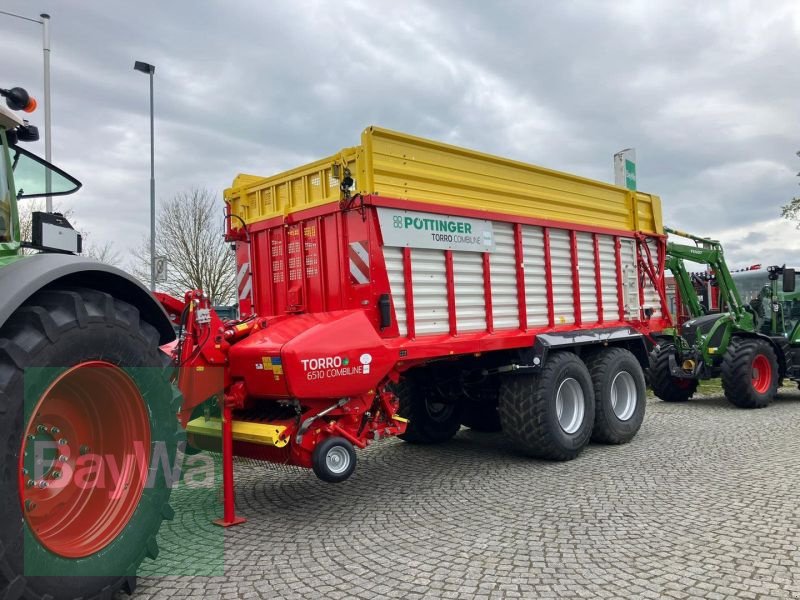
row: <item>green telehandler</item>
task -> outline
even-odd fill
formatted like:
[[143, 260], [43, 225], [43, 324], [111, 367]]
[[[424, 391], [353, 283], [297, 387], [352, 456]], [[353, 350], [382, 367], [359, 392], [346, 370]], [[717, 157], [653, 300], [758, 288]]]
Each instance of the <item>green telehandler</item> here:
[[[695, 245], [668, 242], [665, 266], [673, 273], [679, 294], [691, 317], [687, 322], [661, 333], [650, 356], [650, 381], [655, 395], [667, 402], [688, 401], [696, 391], [700, 380], [720, 377], [727, 400], [740, 408], [763, 408], [770, 403], [783, 379], [800, 382], [800, 292], [796, 291], [794, 269], [778, 266], [768, 267], [768, 282], [750, 303], [743, 302], [726, 262], [721, 242], [664, 227], [667, 233], [691, 239]], [[708, 312], [701, 304], [685, 261], [708, 265], [719, 291], [720, 305], [726, 309], [719, 312]]]
[[81, 237], [61, 214], [34, 212], [31, 240], [21, 239], [18, 203], [33, 197], [58, 196], [78, 191], [79, 181], [22, 147], [38, 138], [38, 130], [21, 117], [21, 111], [32, 112], [36, 103], [23, 88], [0, 89], [5, 106], [0, 106], [0, 443], [0, 507], [0, 595], [1, 599], [112, 598], [119, 591], [133, 593], [137, 568], [144, 558], [157, 556], [156, 535], [163, 521], [174, 515], [168, 503], [172, 483], [163, 471], [174, 463], [177, 446], [183, 436], [176, 417], [182, 398], [172, 384], [173, 370], [170, 359], [159, 347], [175, 338], [168, 316], [144, 286], [123, 271], [80, 256]]

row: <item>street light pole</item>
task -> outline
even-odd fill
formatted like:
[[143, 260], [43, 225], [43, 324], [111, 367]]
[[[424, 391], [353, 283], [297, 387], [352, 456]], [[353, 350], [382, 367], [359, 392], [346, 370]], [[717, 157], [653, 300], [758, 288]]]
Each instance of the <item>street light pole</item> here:
[[[0, 10], [0, 14], [39, 24], [43, 26], [43, 48], [44, 70], [44, 100], [45, 122], [45, 133], [44, 137], [45, 145], [45, 157], [48, 162], [52, 162], [51, 145], [51, 108], [50, 85], [50, 35], [49, 30], [50, 16], [45, 13], [40, 14], [41, 20], [40, 20], [9, 12]], [[46, 172], [46, 190], [48, 194], [51, 192], [52, 187], [51, 174], [49, 168]], [[52, 213], [52, 197], [49, 195], [46, 198], [46, 212]]]
[[155, 270], [155, 189], [154, 166], [154, 108], [153, 77], [155, 69], [153, 65], [139, 61], [135, 61], [134, 70], [149, 74], [150, 104], [150, 276], [150, 285], [151, 291], [156, 291]]
[[[52, 163], [52, 154], [50, 130], [51, 128], [51, 107], [50, 84], [50, 37], [49, 28], [50, 18], [49, 14], [44, 13], [40, 14], [43, 29], [43, 50], [44, 72], [44, 92], [45, 114], [45, 157], [48, 163]], [[52, 183], [51, 170], [46, 168], [46, 191], [48, 195], [46, 197], [46, 212], [51, 213], [53, 212], [52, 198], [50, 194], [52, 190]]]

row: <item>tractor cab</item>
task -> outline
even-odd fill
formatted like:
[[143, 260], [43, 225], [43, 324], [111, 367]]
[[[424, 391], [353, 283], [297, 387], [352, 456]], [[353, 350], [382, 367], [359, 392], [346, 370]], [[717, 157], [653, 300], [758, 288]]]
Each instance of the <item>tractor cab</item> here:
[[757, 318], [757, 329], [760, 333], [770, 336], [777, 336], [792, 339], [797, 339], [800, 326], [800, 291], [796, 291], [794, 270], [781, 266], [770, 266], [768, 270], [768, 279], [749, 303]]
[[0, 95], [6, 99], [6, 106], [0, 106], [0, 257], [16, 257], [23, 246], [37, 250], [73, 253], [81, 251], [80, 237], [63, 216], [39, 212], [33, 213], [33, 240], [21, 240], [17, 203], [20, 199], [71, 194], [81, 188], [81, 182], [50, 163], [21, 147], [22, 143], [37, 141], [39, 137], [38, 129], [19, 116], [18, 111], [31, 112], [36, 109], [36, 101], [22, 88], [17, 87], [9, 89], [0, 89]]

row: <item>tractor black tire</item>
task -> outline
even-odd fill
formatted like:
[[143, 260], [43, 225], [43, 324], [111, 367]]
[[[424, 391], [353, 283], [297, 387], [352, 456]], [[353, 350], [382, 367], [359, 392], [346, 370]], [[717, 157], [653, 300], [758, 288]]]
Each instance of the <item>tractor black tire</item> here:
[[670, 371], [669, 358], [675, 351], [674, 344], [656, 345], [651, 352], [649, 358], [650, 365], [649, 374], [650, 383], [655, 396], [666, 402], [685, 402], [691, 399], [698, 389], [698, 379], [682, 379], [673, 376]]
[[769, 405], [776, 395], [780, 376], [777, 358], [773, 348], [769, 342], [755, 338], [733, 337], [723, 358], [721, 373], [723, 390], [727, 399], [736, 406], [742, 408], [763, 408]]
[[[574, 353], [561, 351], [550, 354], [540, 374], [506, 375], [501, 385], [499, 403], [499, 413], [503, 431], [524, 455], [558, 461], [572, 460], [577, 457], [590, 440], [594, 422], [595, 404], [592, 380], [584, 363]], [[575, 422], [564, 428], [560, 423], [558, 409], [558, 394], [567, 382], [575, 398]]]
[[357, 458], [353, 444], [344, 438], [335, 436], [325, 439], [316, 445], [312, 454], [312, 468], [317, 477], [321, 480], [330, 483], [339, 483], [349, 478], [355, 470]]
[[594, 386], [595, 406], [595, 420], [591, 439], [595, 442], [610, 444], [621, 444], [629, 442], [638, 432], [644, 419], [647, 394], [643, 370], [637, 358], [625, 348], [608, 348], [595, 353], [590, 358], [587, 363]]
[[[159, 350], [159, 336], [154, 327], [140, 320], [138, 309], [105, 293], [78, 287], [40, 289], [0, 326], [0, 438], [3, 451], [0, 502], [5, 512], [0, 523], [0, 597], [8, 600], [58, 598], [106, 599], [121, 591], [132, 594], [136, 586], [136, 570], [145, 557], [156, 558], [158, 551], [156, 536], [163, 521], [175, 516], [169, 504], [170, 484], [157, 456], [174, 465], [176, 447], [183, 437], [176, 416], [182, 397], [171, 383], [172, 367], [168, 357]], [[143, 474], [130, 474], [134, 492], [123, 491], [123, 513], [105, 510], [109, 490], [99, 483], [91, 492], [70, 496], [70, 517], [78, 515], [80, 520], [65, 519], [63, 509], [47, 503], [52, 500], [44, 496], [31, 501], [35, 486], [20, 485], [19, 462], [23, 451], [23, 477], [35, 477], [27, 467], [31, 448], [38, 436], [31, 432], [41, 432], [42, 437], [52, 434], [70, 462], [87, 453], [103, 458], [111, 448], [127, 448], [127, 440], [149, 439], [150, 466], [159, 465], [152, 481]], [[48, 459], [50, 471], [42, 476], [42, 482], [57, 469], [65, 476], [61, 490], [53, 481], [46, 491], [56, 496], [77, 483], [60, 460]], [[134, 415], [136, 425], [114, 418], [122, 434], [108, 433], [109, 415]], [[72, 416], [56, 411], [63, 390], [72, 403]], [[47, 428], [40, 422], [60, 421], [63, 426]], [[79, 435], [72, 425], [91, 427]], [[62, 521], [48, 518], [53, 510]], [[85, 535], [92, 528], [97, 538]], [[57, 549], [74, 548], [74, 554]], [[85, 440], [94, 447], [79, 446]]]
[[435, 444], [445, 442], [453, 438], [460, 428], [461, 422], [462, 403], [455, 402], [440, 398], [436, 390], [422, 384], [415, 377], [405, 377], [399, 383], [394, 385], [393, 389], [399, 400], [398, 416], [408, 419], [405, 433], [397, 437], [407, 442], [415, 444]]

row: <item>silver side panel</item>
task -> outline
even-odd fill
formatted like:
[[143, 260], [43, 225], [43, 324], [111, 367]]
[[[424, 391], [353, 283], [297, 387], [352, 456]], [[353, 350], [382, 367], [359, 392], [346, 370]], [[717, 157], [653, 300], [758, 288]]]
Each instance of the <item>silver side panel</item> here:
[[600, 264], [600, 268], [602, 283], [602, 295], [604, 314], [604, 320], [609, 321], [619, 319], [619, 300], [616, 265], [616, 256], [614, 242], [614, 237], [603, 234], [598, 236], [598, 240]]
[[623, 292], [625, 312], [626, 319], [640, 319], [640, 310], [638, 280], [638, 271], [636, 257], [636, 244], [635, 240], [626, 238], [621, 238], [621, 264], [623, 275]]
[[574, 323], [573, 287], [572, 278], [570, 240], [568, 231], [561, 229], [550, 229], [550, 247], [555, 321], [555, 325]]
[[475, 252], [453, 251], [453, 265], [455, 296], [457, 332], [474, 331], [482, 331], [486, 329], [486, 311], [483, 280], [483, 267], [482, 254]]
[[548, 325], [548, 319], [546, 281], [544, 261], [544, 241], [542, 227], [524, 225], [522, 229], [525, 281], [525, 291], [528, 326], [531, 327]]
[[598, 319], [597, 293], [594, 252], [593, 237], [591, 233], [577, 232], [576, 236], [578, 255], [578, 265], [581, 308], [581, 320], [583, 324], [597, 323]]
[[490, 254], [490, 262], [493, 322], [495, 329], [511, 329], [519, 327], [519, 317], [513, 228], [513, 224], [502, 222], [494, 222], [495, 251]]
[[411, 254], [415, 331], [417, 336], [436, 333], [449, 333], [449, 326], [446, 277], [445, 254], [444, 250], [413, 248]]
[[403, 259], [402, 248], [385, 246], [383, 248], [383, 254], [389, 281], [392, 300], [395, 310], [395, 318], [397, 322], [400, 336], [407, 336], [407, 326], [404, 273], [403, 268]]

